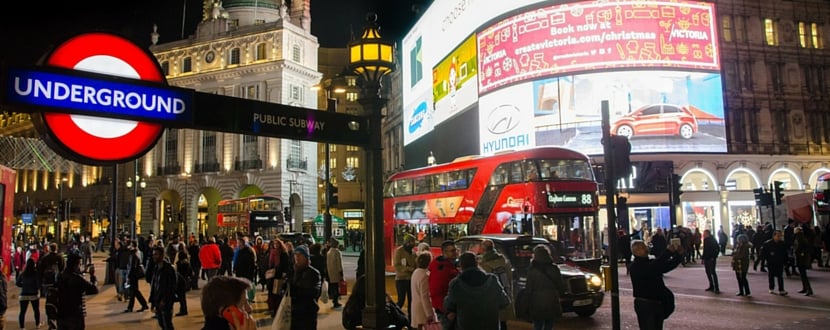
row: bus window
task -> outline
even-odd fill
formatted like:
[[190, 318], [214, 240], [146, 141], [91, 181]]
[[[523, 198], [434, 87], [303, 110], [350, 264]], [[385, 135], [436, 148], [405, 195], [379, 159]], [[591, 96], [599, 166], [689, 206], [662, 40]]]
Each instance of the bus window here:
[[522, 163], [520, 162], [513, 162], [510, 166], [510, 183], [519, 183], [524, 182], [524, 177], [522, 167]]
[[419, 194], [428, 193], [430, 190], [430, 184], [428, 181], [428, 177], [418, 177], [413, 179], [415, 188], [414, 191], [415, 194]]
[[539, 177], [538, 170], [537, 166], [535, 161], [531, 160], [527, 160], [525, 161], [524, 162], [524, 172], [526, 177], [526, 181], [537, 181]]
[[508, 172], [509, 172], [508, 168], [509, 164], [502, 164], [497, 167], [492, 176], [490, 182], [491, 185], [502, 185], [508, 183]]

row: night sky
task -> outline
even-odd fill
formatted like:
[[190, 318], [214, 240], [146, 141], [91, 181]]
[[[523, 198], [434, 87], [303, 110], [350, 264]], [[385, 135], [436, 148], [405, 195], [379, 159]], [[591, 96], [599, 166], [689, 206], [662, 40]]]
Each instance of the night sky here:
[[[91, 31], [107, 31], [124, 35], [138, 45], [149, 46], [153, 23], [157, 24], [161, 43], [179, 40], [182, 32], [182, 12], [186, 1], [186, 16], [184, 22], [184, 36], [192, 35], [201, 17], [202, 0], [78, 0], [74, 1], [21, 1], [0, 11], [0, 63], [22, 65], [33, 64], [56, 43], [76, 34]], [[378, 12], [382, 36], [398, 42], [403, 35], [415, 22], [416, 15], [412, 10], [413, 4], [425, 9], [430, 0], [312, 0], [312, 34], [316, 35], [322, 47], [345, 47], [352, 33], [359, 37], [365, 24], [365, 14], [370, 11]]]

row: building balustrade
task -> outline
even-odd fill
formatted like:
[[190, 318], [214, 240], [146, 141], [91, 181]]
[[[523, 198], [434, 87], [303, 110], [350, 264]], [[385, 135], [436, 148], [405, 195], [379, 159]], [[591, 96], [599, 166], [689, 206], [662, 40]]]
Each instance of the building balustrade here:
[[291, 157], [287, 158], [286, 163], [288, 169], [301, 170], [307, 170], [307, 160], [305, 159], [300, 159], [297, 157]]
[[181, 172], [181, 166], [177, 165], [171, 165], [167, 166], [157, 166], [157, 171], [158, 175], [179, 175]]
[[263, 163], [261, 159], [250, 159], [252, 160], [235, 161], [234, 164], [234, 170], [237, 171], [256, 169], [262, 169], [263, 167]]
[[194, 172], [196, 173], [215, 172], [219, 172], [220, 170], [220, 164], [217, 162], [213, 162], [209, 163], [199, 163], [195, 165]]

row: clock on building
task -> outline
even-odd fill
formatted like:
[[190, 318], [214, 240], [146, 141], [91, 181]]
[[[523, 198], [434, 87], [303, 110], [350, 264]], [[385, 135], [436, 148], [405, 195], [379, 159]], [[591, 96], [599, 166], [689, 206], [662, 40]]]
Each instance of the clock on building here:
[[215, 53], [216, 52], [210, 51], [206, 53], [205, 58], [205, 62], [207, 63], [211, 63], [214, 61], [215, 57]]

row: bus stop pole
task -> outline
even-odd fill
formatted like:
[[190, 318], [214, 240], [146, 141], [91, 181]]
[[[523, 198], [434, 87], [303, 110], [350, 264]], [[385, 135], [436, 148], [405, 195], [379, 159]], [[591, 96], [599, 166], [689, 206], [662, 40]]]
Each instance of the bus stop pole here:
[[620, 310], [618, 276], [618, 253], [616, 227], [616, 207], [615, 203], [616, 191], [615, 168], [610, 131], [610, 125], [609, 102], [604, 99], [601, 103], [602, 136], [604, 155], [606, 207], [607, 216], [609, 260], [610, 272], [610, 279], [605, 280], [611, 280], [612, 329], [616, 330], [620, 329]]

